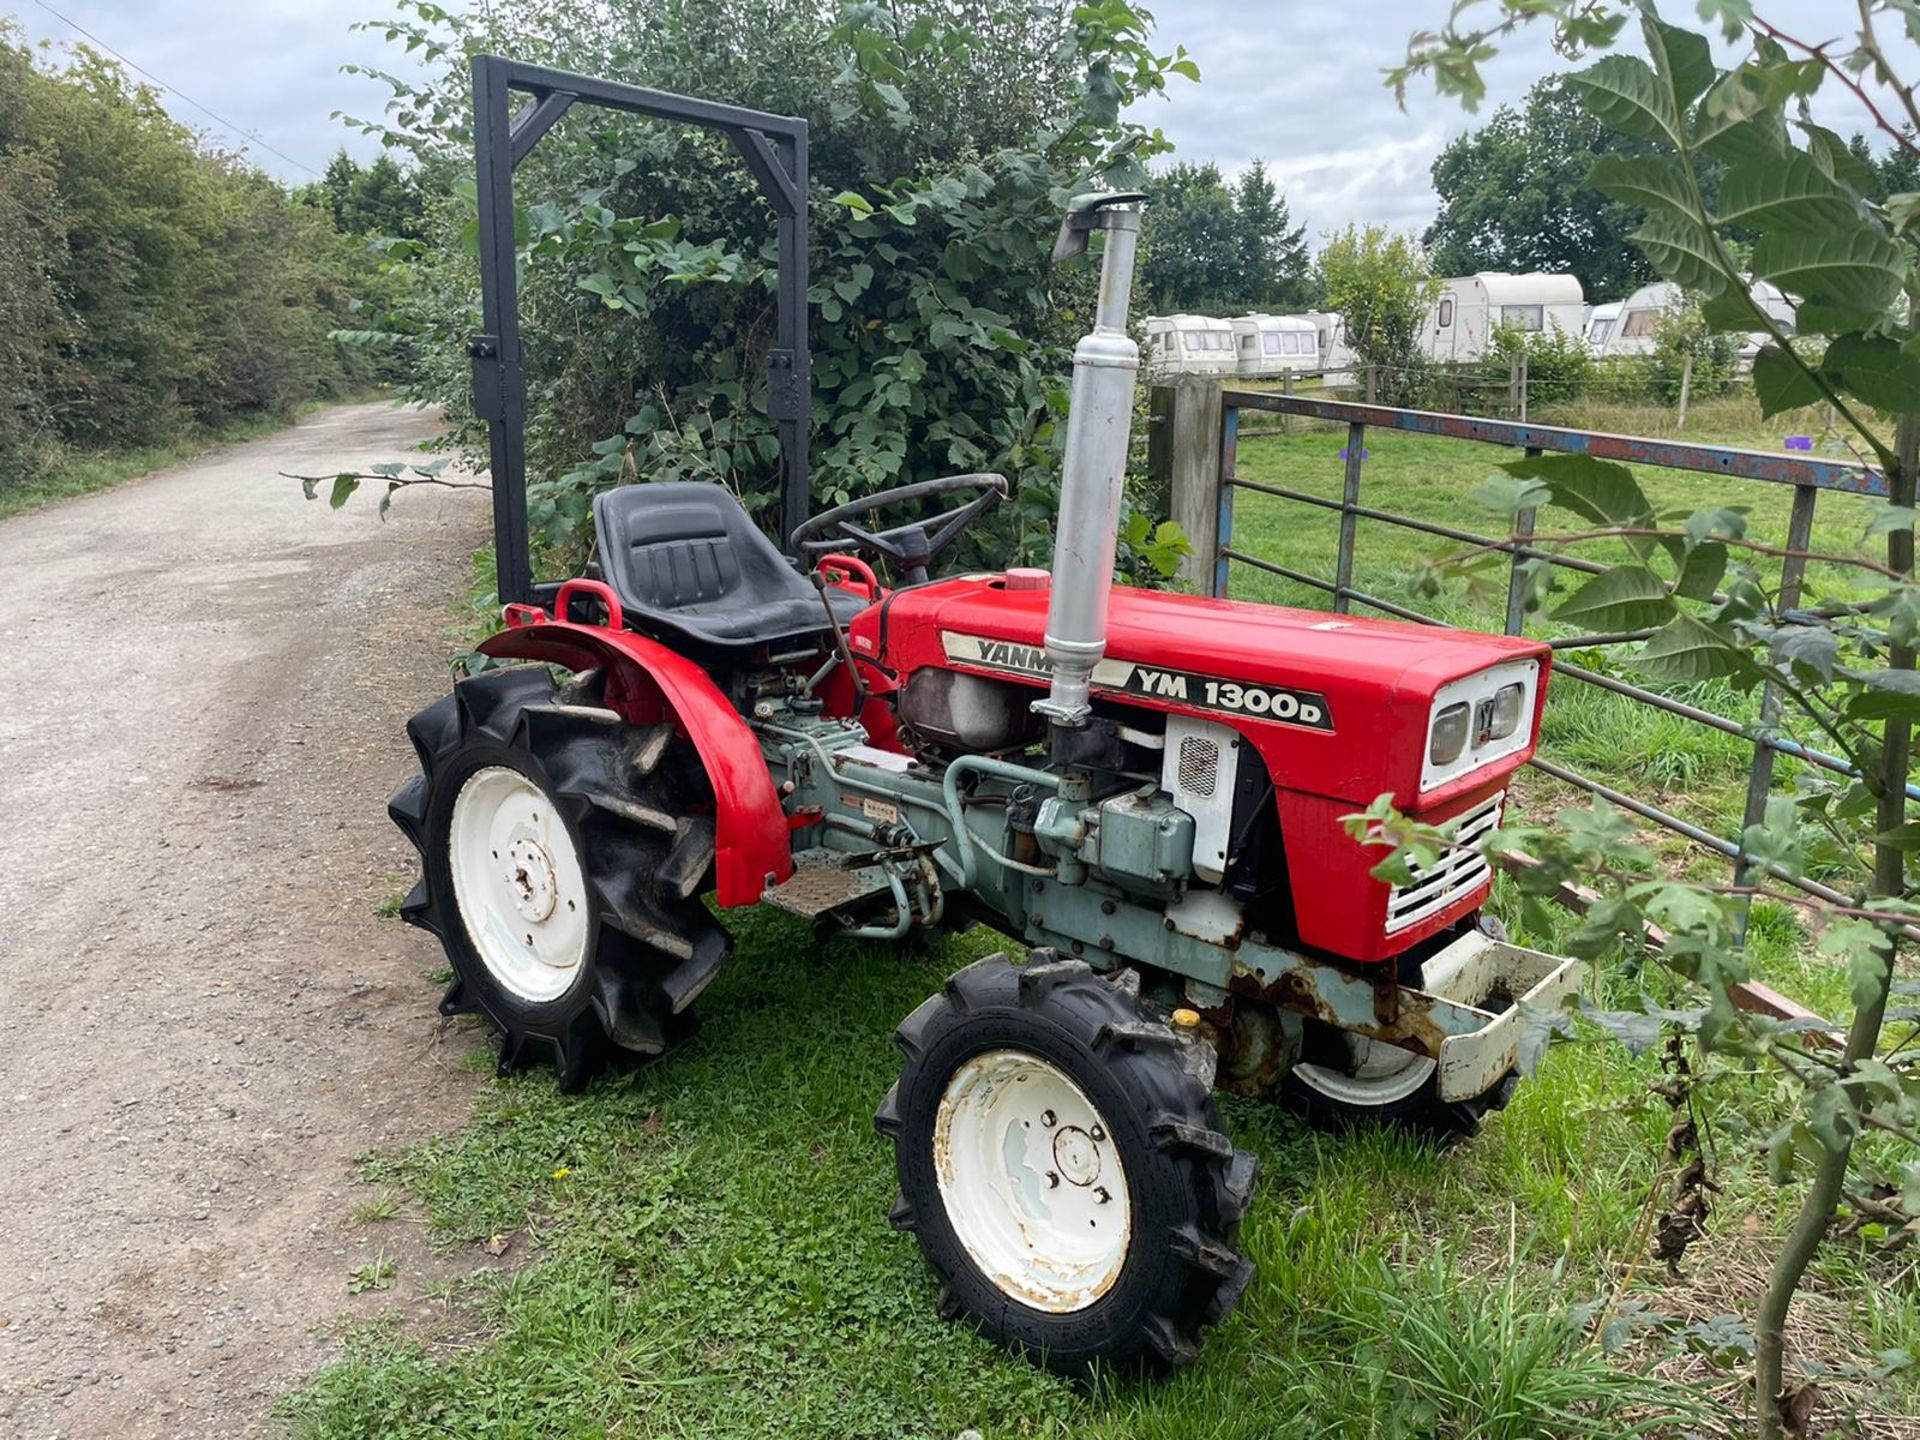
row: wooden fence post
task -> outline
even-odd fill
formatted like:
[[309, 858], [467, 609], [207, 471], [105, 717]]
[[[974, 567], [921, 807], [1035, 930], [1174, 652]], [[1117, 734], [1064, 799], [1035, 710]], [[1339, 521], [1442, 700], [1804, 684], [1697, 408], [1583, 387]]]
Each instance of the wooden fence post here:
[[1149, 400], [1153, 428], [1149, 447], [1150, 461], [1156, 479], [1165, 485], [1171, 518], [1182, 527], [1193, 551], [1181, 560], [1177, 574], [1203, 595], [1211, 592], [1218, 552], [1221, 470], [1222, 387], [1214, 380], [1182, 375], [1171, 384], [1154, 386]]
[[1695, 356], [1690, 350], [1684, 358], [1678, 401], [1676, 424], [1676, 432], [1684, 429], [1689, 402], [1691, 381]]

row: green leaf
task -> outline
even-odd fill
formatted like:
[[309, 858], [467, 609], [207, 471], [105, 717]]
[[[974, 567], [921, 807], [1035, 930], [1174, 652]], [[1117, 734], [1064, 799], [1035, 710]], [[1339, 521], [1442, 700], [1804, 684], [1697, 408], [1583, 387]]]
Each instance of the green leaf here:
[[1170, 73], [1177, 74], [1196, 82], [1202, 78], [1198, 66], [1191, 59], [1181, 59], [1171, 63], [1167, 68]]
[[1662, 276], [1689, 290], [1711, 297], [1719, 295], [1727, 286], [1727, 279], [1720, 267], [1718, 250], [1712, 234], [1691, 215], [1658, 212], [1650, 215], [1646, 223], [1630, 237]]
[[1799, 230], [1775, 230], [1764, 233], [1755, 245], [1751, 263], [1755, 273], [1790, 293], [1817, 301], [1881, 312], [1891, 305], [1904, 284], [1906, 273], [1899, 247], [1875, 230], [1863, 226], [1832, 233], [1812, 233]]
[[1920, 516], [1920, 512], [1913, 507], [1886, 504], [1878, 508], [1864, 533], [1867, 537], [1899, 530], [1912, 530]]
[[1791, 625], [1778, 628], [1769, 639], [1770, 654], [1777, 664], [1805, 671], [1823, 681], [1832, 681], [1838, 654], [1838, 639], [1832, 631], [1821, 625]]
[[1751, 0], [1700, 0], [1699, 11], [1703, 20], [1719, 20], [1723, 37], [1729, 44], [1739, 39], [1752, 15]]
[[1681, 613], [1645, 643], [1632, 661], [1642, 672], [1659, 681], [1690, 684], [1717, 678], [1726, 678], [1752, 685], [1762, 677], [1747, 652], [1711, 626], [1690, 614]]
[[[1516, 478], [1544, 481], [1551, 491], [1551, 503], [1605, 527], [1647, 527], [1655, 524], [1655, 512], [1628, 466], [1579, 454], [1562, 453], [1524, 458], [1503, 464], [1500, 468]], [[1624, 537], [1624, 543], [1644, 560], [1655, 548], [1649, 537]]]
[[1610, 129], [1645, 139], [1665, 141], [1677, 149], [1684, 148], [1680, 122], [1669, 91], [1646, 63], [1632, 56], [1609, 55], [1592, 66], [1567, 78], [1579, 90], [1587, 110]]
[[1920, 355], [1907, 354], [1897, 343], [1884, 338], [1842, 334], [1834, 339], [1828, 348], [1820, 368], [1834, 383], [1877, 408], [1896, 413], [1920, 412]]
[[1778, 344], [1769, 343], [1758, 352], [1753, 365], [1752, 379], [1763, 418], [1788, 410], [1817, 402], [1825, 397], [1816, 381]]
[[1793, 329], [1797, 335], [1832, 335], [1866, 330], [1880, 320], [1884, 312], [1857, 307], [1837, 306], [1817, 301], [1804, 301], [1797, 307]]
[[1658, 1044], [1662, 1037], [1662, 1022], [1658, 1017], [1641, 1011], [1599, 1009], [1582, 995], [1579, 1007], [1583, 1015], [1622, 1043], [1633, 1056], [1644, 1054]]
[[1621, 565], [1593, 577], [1553, 612], [1555, 619], [1591, 631], [1644, 628], [1663, 624], [1675, 613], [1665, 585], [1652, 571], [1638, 565]]
[[1857, 199], [1822, 170], [1808, 154], [1796, 151], [1782, 164], [1777, 162], [1740, 164], [1730, 170], [1720, 186], [1717, 222], [1723, 225], [1740, 225], [1759, 230], [1782, 226], [1814, 230], [1863, 226]]
[[1695, 212], [1685, 172], [1678, 162], [1665, 155], [1646, 155], [1629, 159], [1608, 154], [1597, 161], [1587, 176], [1585, 184], [1625, 203], [1645, 209], [1669, 211], [1684, 217], [1692, 217]]
[[330, 509], [337, 510], [342, 508], [359, 487], [361, 481], [353, 474], [341, 474], [336, 477], [329, 498]]
[[1849, 148], [1847, 142], [1834, 132], [1804, 119], [1799, 128], [1807, 135], [1813, 158], [1829, 176], [1859, 196], [1868, 196], [1876, 193], [1881, 187], [1881, 177], [1875, 168], [1860, 160]]
[[1713, 84], [1717, 74], [1707, 39], [1697, 33], [1664, 23], [1649, 13], [1643, 27], [1647, 45], [1658, 75], [1671, 91], [1677, 111], [1683, 112]]
[[1718, 589], [1728, 563], [1728, 551], [1725, 545], [1716, 541], [1696, 544], [1685, 552], [1672, 592], [1675, 596], [1709, 603]]
[[1762, 314], [1746, 287], [1738, 285], [1729, 285], [1718, 295], [1707, 298], [1702, 302], [1700, 309], [1701, 316], [1710, 329], [1716, 332], [1742, 334], [1762, 328], [1763, 322]]
[[1844, 678], [1865, 688], [1851, 697], [1846, 706], [1848, 718], [1871, 721], [1903, 716], [1920, 723], [1920, 670], [1851, 670], [1843, 672]]
[[1764, 102], [1764, 96], [1751, 94], [1748, 89], [1750, 77], [1737, 70], [1722, 75], [1699, 105], [1688, 133], [1692, 146], [1728, 164], [1783, 158], [1791, 147], [1784, 123], [1777, 111], [1757, 108]]
[[1506, 516], [1510, 520], [1522, 512], [1550, 502], [1552, 495], [1551, 488], [1537, 480], [1518, 479], [1504, 474], [1496, 474], [1487, 478], [1470, 492], [1469, 499], [1478, 505]]

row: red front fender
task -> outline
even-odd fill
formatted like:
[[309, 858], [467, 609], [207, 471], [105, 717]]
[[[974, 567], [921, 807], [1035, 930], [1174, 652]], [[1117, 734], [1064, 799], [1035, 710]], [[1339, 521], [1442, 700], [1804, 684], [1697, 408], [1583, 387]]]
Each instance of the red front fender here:
[[[489, 657], [540, 661], [577, 671], [598, 667], [624, 682], [618, 690], [631, 701], [656, 697], [695, 746], [708, 775], [716, 798], [716, 866], [718, 903], [724, 907], [757, 903], [766, 887], [785, 880], [793, 873], [788, 825], [758, 743], [749, 727], [701, 667], [658, 643], [630, 632], [542, 619], [532, 623], [513, 625], [478, 646]], [[629, 713], [629, 719], [650, 718]]]

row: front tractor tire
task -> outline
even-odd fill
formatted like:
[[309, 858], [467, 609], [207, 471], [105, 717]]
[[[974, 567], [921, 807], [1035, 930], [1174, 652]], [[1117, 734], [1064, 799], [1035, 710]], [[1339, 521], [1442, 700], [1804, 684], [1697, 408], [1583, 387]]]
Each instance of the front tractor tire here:
[[1176, 1367], [1197, 1355], [1201, 1329], [1226, 1319], [1254, 1274], [1237, 1241], [1255, 1176], [1255, 1160], [1221, 1132], [1211, 1087], [1212, 1051], [1183, 1040], [1141, 1007], [1133, 991], [1077, 961], [1061, 961], [1040, 950], [1023, 969], [997, 954], [958, 972], [900, 1026], [894, 1039], [906, 1056], [901, 1075], [875, 1117], [876, 1129], [894, 1142], [900, 1194], [890, 1217], [896, 1228], [911, 1230], [940, 1280], [942, 1317], [970, 1319], [985, 1335], [1062, 1373], [1084, 1374], [1100, 1363]]
[[422, 766], [390, 799], [389, 815], [422, 854], [422, 877], [401, 906], [402, 918], [440, 937], [454, 973], [439, 1007], [446, 1016], [477, 1011], [500, 1033], [500, 1073], [543, 1059], [552, 1061], [563, 1090], [581, 1090], [610, 1055], [656, 1056], [692, 1027], [687, 1007], [727, 957], [729, 938], [696, 897], [709, 885], [714, 851], [711, 802], [696, 758], [671, 753], [686, 744], [667, 727], [637, 728], [585, 699], [578, 681], [563, 696], [543, 665], [487, 672], [459, 682], [452, 694], [414, 716], [407, 727]]
[[1312, 1051], [1318, 1058], [1297, 1063], [1282, 1082], [1287, 1104], [1316, 1128], [1339, 1134], [1370, 1125], [1389, 1125], [1426, 1136], [1445, 1147], [1478, 1135], [1486, 1115], [1507, 1105], [1519, 1082], [1511, 1072], [1485, 1092], [1467, 1100], [1447, 1101], [1439, 1096], [1437, 1067], [1430, 1058], [1322, 1026]]

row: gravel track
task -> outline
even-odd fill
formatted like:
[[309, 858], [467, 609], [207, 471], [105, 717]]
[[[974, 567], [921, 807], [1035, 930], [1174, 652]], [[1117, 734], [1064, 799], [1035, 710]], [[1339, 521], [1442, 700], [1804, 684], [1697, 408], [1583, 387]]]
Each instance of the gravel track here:
[[[277, 472], [324, 474], [402, 457], [436, 431], [432, 417], [372, 404], [332, 408], [263, 440], [226, 449], [123, 486], [0, 523], [0, 1015], [0, 1433], [23, 1436], [220, 1437], [269, 1433], [272, 1399], [328, 1359], [330, 1319], [420, 1305], [417, 1282], [457, 1265], [426, 1253], [414, 1224], [356, 1224], [355, 1154], [459, 1125], [476, 1084], [461, 1060], [474, 1041], [444, 1044], [427, 975], [442, 962], [433, 945], [376, 909], [412, 878], [413, 854], [383, 813], [387, 794], [414, 766], [402, 722], [448, 684], [449, 635], [486, 522], [484, 494], [420, 489], [402, 494], [383, 525], [371, 490], [333, 514]], [[400, 1286], [350, 1295], [349, 1272], [383, 1254], [399, 1260]]]

